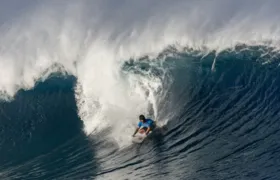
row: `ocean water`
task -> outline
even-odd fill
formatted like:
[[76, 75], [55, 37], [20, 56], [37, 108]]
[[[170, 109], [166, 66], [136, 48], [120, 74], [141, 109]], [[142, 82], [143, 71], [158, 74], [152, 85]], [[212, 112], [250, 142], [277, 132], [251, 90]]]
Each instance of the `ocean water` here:
[[[11, 1], [1, 1], [0, 17], [0, 179], [90, 179], [118, 179], [122, 180], [153, 179], [213, 180], [220, 179], [250, 179], [254, 180], [279, 179], [280, 163], [279, 142], [280, 128], [280, 89], [279, 50], [280, 4], [277, 0], [265, 1], [232, 1], [228, 0], [200, 1], [185, 0], [137, 1], [110, 0], [102, 1], [27, 1], [23, 2]], [[139, 145], [132, 143], [131, 138], [141, 113], [157, 121], [159, 129]]]

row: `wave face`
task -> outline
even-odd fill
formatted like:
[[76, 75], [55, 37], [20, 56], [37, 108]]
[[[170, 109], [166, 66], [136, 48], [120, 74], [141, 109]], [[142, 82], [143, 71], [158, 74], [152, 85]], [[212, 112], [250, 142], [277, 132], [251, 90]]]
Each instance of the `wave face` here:
[[[55, 1], [26, 2], [22, 3], [6, 2], [5, 8], [0, 7], [0, 68], [0, 135], [0, 179], [176, 179], [276, 179], [279, 175], [279, 108], [280, 75], [279, 67], [280, 57], [278, 52], [280, 5], [278, 1], [257, 1], [253, 4], [248, 1], [227, 1], [217, 0], [209, 2], [176, 0], [172, 1], [109, 1], [87, 1], [79, 2], [70, 0], [66, 3]], [[141, 144], [132, 144], [131, 139], [139, 114], [144, 114], [156, 120], [160, 128]]]

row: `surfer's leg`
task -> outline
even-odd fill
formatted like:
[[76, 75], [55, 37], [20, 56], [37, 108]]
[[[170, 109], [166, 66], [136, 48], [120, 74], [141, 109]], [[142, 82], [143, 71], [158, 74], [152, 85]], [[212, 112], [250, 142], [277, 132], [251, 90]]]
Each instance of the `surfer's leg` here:
[[153, 122], [151, 126], [151, 131], [153, 131], [156, 127], [156, 122]]

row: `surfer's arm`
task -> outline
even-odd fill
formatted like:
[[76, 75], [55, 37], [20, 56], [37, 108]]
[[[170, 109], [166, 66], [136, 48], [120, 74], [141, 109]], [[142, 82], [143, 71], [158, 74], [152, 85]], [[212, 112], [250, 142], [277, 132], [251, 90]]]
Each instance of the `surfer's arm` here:
[[136, 136], [134, 135], [138, 132], [139, 128], [140, 127], [137, 127], [133, 135], [131, 136]]
[[146, 133], [147, 136], [150, 131], [152, 129], [149, 127], [148, 126]]

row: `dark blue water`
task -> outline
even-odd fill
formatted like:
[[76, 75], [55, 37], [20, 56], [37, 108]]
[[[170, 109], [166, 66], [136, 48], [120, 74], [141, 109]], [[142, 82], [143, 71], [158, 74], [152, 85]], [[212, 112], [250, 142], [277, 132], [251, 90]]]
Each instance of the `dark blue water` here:
[[[280, 86], [279, 55], [266, 47], [252, 47], [240, 46], [234, 51], [213, 52], [204, 57], [197, 52], [186, 52], [170, 51], [164, 63], [164, 67], [172, 81], [163, 79], [165, 90], [168, 94], [164, 100], [159, 102], [159, 120], [173, 113], [164, 130], [156, 133], [141, 144], [135, 144], [123, 149], [118, 149], [113, 142], [106, 140], [103, 135], [106, 131], [88, 137], [83, 132], [83, 121], [78, 117], [74, 93], [76, 82], [75, 77], [54, 75], [44, 82], [40, 82], [31, 90], [18, 92], [13, 102], [0, 102], [0, 179], [189, 179], [226, 179], [243, 179], [250, 180], [279, 179], [280, 172], [280, 143], [279, 138], [280, 132]], [[133, 67], [140, 66], [143, 71], [151, 68], [145, 58], [139, 61], [132, 61], [124, 66]], [[154, 70], [155, 75], [161, 76], [161, 71]], [[214, 70], [211, 65], [216, 57], [216, 62]], [[128, 73], [138, 73], [133, 70]]]

